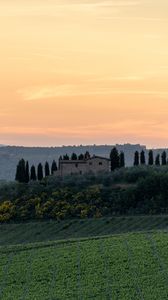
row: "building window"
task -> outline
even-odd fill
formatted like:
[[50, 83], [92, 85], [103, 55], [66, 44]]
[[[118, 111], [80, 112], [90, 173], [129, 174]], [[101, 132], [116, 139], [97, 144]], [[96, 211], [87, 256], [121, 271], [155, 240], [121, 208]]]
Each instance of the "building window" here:
[[92, 165], [92, 162], [89, 162], [89, 165]]
[[78, 163], [77, 164], [76, 162], [75, 167], [78, 168]]
[[80, 171], [80, 175], [82, 175], [82, 171]]
[[102, 165], [102, 162], [99, 162], [99, 165]]

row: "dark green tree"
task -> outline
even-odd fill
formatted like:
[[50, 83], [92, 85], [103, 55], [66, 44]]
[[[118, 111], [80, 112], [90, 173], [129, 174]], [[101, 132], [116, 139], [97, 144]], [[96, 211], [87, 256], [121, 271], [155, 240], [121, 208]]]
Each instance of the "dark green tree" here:
[[[53, 176], [54, 172], [56, 172], [58, 168], [57, 169], [57, 165], [55, 161], [56, 160], [53, 160], [51, 168], [51, 173]], [[61, 159], [60, 158], [60, 160], [61, 160]]]
[[84, 155], [84, 159], [89, 159], [91, 157], [89, 152], [87, 150]]
[[16, 170], [15, 180], [21, 183], [26, 183], [26, 169], [25, 160], [23, 159], [21, 159], [18, 164]]
[[79, 160], [84, 160], [84, 155], [82, 154], [81, 153], [78, 157]]
[[67, 154], [63, 156], [63, 160], [69, 160], [69, 158], [68, 154]]
[[25, 177], [26, 181], [25, 179], [26, 183], [28, 183], [30, 179], [29, 167], [29, 163], [27, 160], [25, 170]]
[[161, 159], [162, 165], [166, 165], [167, 163], [167, 156], [166, 151], [163, 151], [162, 156], [161, 154]]
[[159, 166], [160, 164], [160, 154], [157, 154], [155, 160], [155, 165]]
[[119, 168], [120, 164], [119, 158], [119, 154], [117, 149], [115, 146], [111, 151], [110, 155], [111, 167], [111, 171], [113, 171], [118, 168]]
[[149, 150], [148, 157], [148, 165], [153, 165], [154, 164], [153, 151], [151, 150]]
[[37, 177], [40, 182], [43, 178], [43, 167], [41, 163], [38, 164], [37, 173]]
[[32, 167], [31, 165], [30, 176], [30, 180], [35, 181], [37, 180], [36, 171], [34, 164]]
[[146, 164], [145, 153], [143, 149], [140, 153], [140, 163], [141, 165], [145, 165]]
[[135, 151], [134, 156], [134, 166], [138, 166], [139, 164], [139, 152], [137, 151]]
[[47, 161], [45, 164], [45, 177], [49, 176], [50, 175], [50, 171], [49, 164]]
[[71, 158], [71, 160], [77, 160], [78, 158], [76, 154], [74, 153], [72, 153]]
[[122, 151], [119, 156], [119, 166], [120, 168], [125, 167], [125, 156], [123, 151]]

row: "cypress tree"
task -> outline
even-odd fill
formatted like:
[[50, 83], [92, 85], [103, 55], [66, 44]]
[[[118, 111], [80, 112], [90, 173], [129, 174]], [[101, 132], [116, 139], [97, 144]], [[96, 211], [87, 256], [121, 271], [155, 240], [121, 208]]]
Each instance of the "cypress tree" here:
[[146, 164], [145, 153], [143, 149], [140, 154], [140, 163], [141, 165], [145, 165]]
[[84, 159], [89, 159], [91, 157], [89, 152], [87, 150], [86, 153], [84, 155]]
[[81, 153], [78, 157], [79, 160], [84, 160], [84, 155], [82, 154]]
[[29, 164], [27, 160], [26, 164], [26, 168], [25, 171], [26, 175], [25, 173], [26, 183], [28, 183], [30, 179], [29, 168]]
[[[56, 160], [53, 160], [51, 168], [51, 174], [53, 175], [56, 170], [57, 172], [58, 167], [57, 169], [57, 165], [55, 161]], [[61, 160], [60, 158], [59, 160]]]
[[148, 157], [148, 163], [149, 165], [153, 165], [154, 161], [153, 155], [153, 151], [151, 150], [149, 150]]
[[134, 166], [138, 166], [139, 164], [139, 153], [137, 150], [134, 154]]
[[18, 181], [19, 181], [20, 175], [20, 166], [18, 162], [16, 169], [15, 180]]
[[63, 156], [63, 160], [69, 160], [69, 158], [68, 154], [67, 154]]
[[39, 163], [37, 170], [37, 177], [40, 182], [43, 178], [43, 167], [41, 163]]
[[120, 168], [125, 167], [125, 156], [123, 151], [122, 151], [119, 156], [119, 166]]
[[16, 170], [15, 180], [21, 183], [26, 183], [26, 171], [25, 160], [23, 159], [21, 159], [18, 164]]
[[50, 174], [49, 163], [47, 161], [45, 164], [45, 177], [49, 176]]
[[160, 154], [157, 154], [156, 158], [155, 159], [155, 165], [159, 166], [160, 164]]
[[162, 165], [166, 165], [167, 163], [167, 159], [166, 155], [167, 157], [166, 152], [167, 151], [163, 151], [162, 155], [161, 156]]
[[30, 180], [36, 181], [37, 179], [35, 166], [34, 165], [31, 167], [30, 176]]
[[120, 164], [119, 158], [119, 154], [117, 149], [115, 146], [111, 151], [110, 155], [111, 165], [111, 171], [115, 170], [115, 169], [119, 168]]
[[72, 153], [71, 160], [77, 160], [77, 155], [74, 153]]

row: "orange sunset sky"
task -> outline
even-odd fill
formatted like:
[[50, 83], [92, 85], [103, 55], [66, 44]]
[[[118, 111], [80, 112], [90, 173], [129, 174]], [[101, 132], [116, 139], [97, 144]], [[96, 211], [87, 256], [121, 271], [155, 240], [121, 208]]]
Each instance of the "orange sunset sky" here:
[[0, 0], [0, 144], [38, 146], [49, 146], [73, 144], [109, 144], [130, 142], [145, 144], [149, 147], [168, 147], [168, 0], [7, 0]]

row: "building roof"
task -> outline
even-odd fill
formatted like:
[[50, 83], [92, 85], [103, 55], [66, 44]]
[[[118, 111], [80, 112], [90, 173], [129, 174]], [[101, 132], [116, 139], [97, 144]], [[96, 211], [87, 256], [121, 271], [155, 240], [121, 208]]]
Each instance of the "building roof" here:
[[62, 165], [62, 163], [67, 164], [76, 164], [76, 163], [80, 164], [84, 164], [88, 161], [90, 160], [97, 159], [97, 158], [100, 159], [108, 161], [110, 161], [110, 159], [108, 158], [94, 155], [91, 157], [86, 159], [80, 160], [70, 160], [72, 159], [68, 160], [63, 160], [63, 159], [59, 161]]
[[93, 155], [93, 156], [87, 159], [87, 160], [94, 159], [96, 158], [105, 160], [110, 161], [110, 159], [106, 157], [99, 156]]

